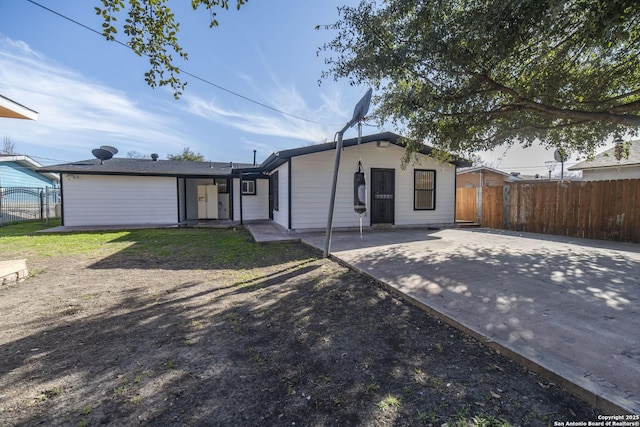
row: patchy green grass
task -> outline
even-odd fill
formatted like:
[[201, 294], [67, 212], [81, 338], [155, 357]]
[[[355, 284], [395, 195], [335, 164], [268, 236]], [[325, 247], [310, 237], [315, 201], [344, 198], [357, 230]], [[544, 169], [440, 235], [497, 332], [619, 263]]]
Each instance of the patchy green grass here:
[[0, 237], [23, 236], [45, 229], [54, 227], [62, 225], [60, 219], [52, 219], [47, 225], [42, 221], [23, 222], [10, 224], [6, 225], [0, 226]]
[[0, 251], [6, 258], [49, 257], [63, 255], [67, 256], [84, 255], [95, 253], [102, 251], [120, 250], [125, 248], [126, 244], [113, 243], [126, 235], [126, 231], [79, 233], [63, 233], [59, 234], [45, 233], [39, 233], [38, 231], [55, 226], [54, 224], [47, 225], [41, 222], [32, 222], [30, 223], [21, 223], [0, 227]]
[[237, 267], [241, 265], [245, 268], [276, 264], [282, 259], [309, 259], [309, 251], [298, 245], [284, 244], [272, 244], [266, 245], [254, 243], [249, 232], [239, 228], [224, 229], [194, 228], [146, 229], [134, 230], [50, 233], [39, 233], [38, 231], [60, 224], [47, 225], [41, 222], [31, 222], [8, 225], [0, 228], [0, 252], [6, 258], [29, 258], [84, 255], [95, 257], [105, 257], [116, 254], [122, 259], [152, 259], [158, 262], [167, 261], [177, 262], [184, 261], [201, 268], [214, 267]]
[[402, 404], [402, 402], [400, 398], [389, 394], [387, 397], [378, 403], [378, 408], [382, 410], [386, 410], [392, 408], [397, 409], [401, 408]]

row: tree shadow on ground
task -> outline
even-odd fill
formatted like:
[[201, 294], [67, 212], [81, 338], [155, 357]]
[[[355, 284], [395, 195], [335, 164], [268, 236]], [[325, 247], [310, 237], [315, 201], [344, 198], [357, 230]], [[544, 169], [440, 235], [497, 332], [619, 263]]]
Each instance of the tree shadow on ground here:
[[91, 264], [89, 268], [96, 269], [132, 268], [139, 269], [189, 270], [198, 269], [209, 270], [232, 269], [246, 269], [266, 267], [276, 264], [282, 260], [290, 261], [308, 259], [313, 252], [303, 246], [284, 243], [255, 244], [248, 230], [237, 229], [179, 228], [162, 230], [162, 234], [155, 230], [129, 230], [125, 235], [112, 240], [111, 244], [126, 245], [122, 249]]
[[[624, 407], [640, 406], [640, 390], [634, 374], [640, 370], [640, 344], [637, 339], [640, 322], [638, 306], [640, 299], [640, 260], [636, 251], [626, 251], [627, 244], [594, 244], [590, 240], [583, 246], [581, 240], [571, 244], [565, 238], [540, 238], [533, 244], [513, 235], [508, 238], [472, 231], [462, 235], [456, 234], [438, 233], [441, 239], [417, 242], [388, 240], [387, 245], [338, 252], [334, 255], [451, 319], [483, 336], [502, 344], [543, 366], [562, 366], [584, 388], [598, 392]], [[576, 348], [580, 348], [580, 357], [576, 357]]]
[[[104, 282], [90, 294], [67, 295], [68, 300], [47, 303], [22, 336], [4, 339], [0, 345], [0, 388], [15, 407], [0, 409], [0, 421], [13, 425], [77, 425], [82, 423], [112, 425], [341, 425], [414, 425], [468, 419], [476, 415], [506, 419], [517, 425], [546, 425], [554, 419], [594, 419], [591, 408], [435, 319], [381, 290], [371, 280], [325, 259], [295, 260], [258, 269], [252, 277], [231, 280], [204, 268], [184, 278], [182, 270], [131, 269], [129, 282], [123, 282], [104, 266], [85, 270], [92, 280]], [[44, 274], [26, 285], [45, 286], [48, 278]], [[27, 286], [11, 289], [29, 295]]]

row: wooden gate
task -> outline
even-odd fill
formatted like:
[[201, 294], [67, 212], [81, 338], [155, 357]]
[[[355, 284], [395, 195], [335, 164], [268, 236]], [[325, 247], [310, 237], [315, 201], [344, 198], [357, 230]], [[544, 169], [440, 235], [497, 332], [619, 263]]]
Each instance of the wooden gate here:
[[476, 222], [478, 218], [477, 215], [477, 196], [478, 190], [474, 187], [472, 188], [456, 188], [456, 210], [455, 219], [458, 221], [469, 221]]

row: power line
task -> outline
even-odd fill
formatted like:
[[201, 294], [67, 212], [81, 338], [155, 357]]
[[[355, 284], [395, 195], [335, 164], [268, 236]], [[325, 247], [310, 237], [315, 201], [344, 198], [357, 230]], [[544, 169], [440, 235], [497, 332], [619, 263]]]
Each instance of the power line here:
[[[247, 101], [262, 107], [287, 116], [310, 123], [321, 125], [330, 125], [332, 124], [322, 123], [286, 112], [248, 97], [203, 78], [178, 67], [179, 72], [189, 76], [211, 86]], [[29, 2], [47, 11], [73, 23], [102, 37], [105, 37], [102, 33], [80, 22], [60, 13], [45, 6], [33, 0], [26, 0]], [[111, 40], [131, 50], [134, 50], [131, 46], [114, 38]], [[146, 53], [142, 55], [149, 57]]]

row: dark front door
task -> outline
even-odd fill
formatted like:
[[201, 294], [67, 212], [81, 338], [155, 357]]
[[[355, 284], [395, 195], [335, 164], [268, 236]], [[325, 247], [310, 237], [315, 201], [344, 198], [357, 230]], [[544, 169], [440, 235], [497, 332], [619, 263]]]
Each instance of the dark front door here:
[[395, 169], [371, 169], [371, 224], [394, 224], [395, 179]]

